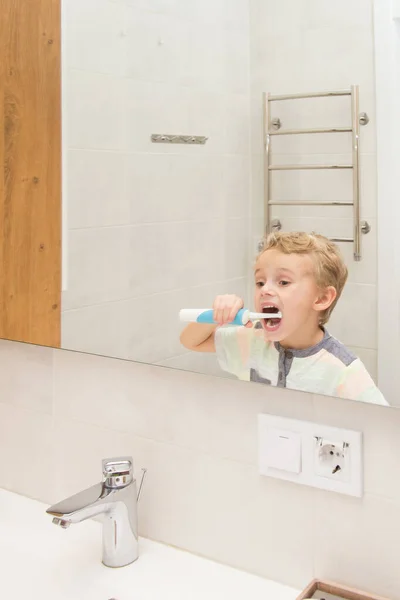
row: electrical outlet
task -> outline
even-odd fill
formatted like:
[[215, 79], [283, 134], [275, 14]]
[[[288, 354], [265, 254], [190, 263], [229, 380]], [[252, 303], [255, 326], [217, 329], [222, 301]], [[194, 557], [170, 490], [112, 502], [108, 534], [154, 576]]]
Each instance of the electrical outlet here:
[[337, 442], [316, 437], [315, 440], [314, 469], [317, 476], [324, 477], [338, 481], [349, 482], [350, 478], [350, 459], [349, 444], [346, 442]]
[[[260, 474], [356, 497], [362, 497], [363, 493], [362, 445], [362, 433], [351, 430], [344, 430], [315, 423], [289, 419], [261, 413], [258, 417], [259, 445], [259, 470]], [[289, 446], [287, 440], [295, 440], [298, 435], [299, 458], [295, 453], [297, 452], [294, 445]], [[273, 443], [279, 432], [279, 439], [284, 439], [286, 443]], [[294, 458], [296, 459], [296, 468], [292, 467]]]

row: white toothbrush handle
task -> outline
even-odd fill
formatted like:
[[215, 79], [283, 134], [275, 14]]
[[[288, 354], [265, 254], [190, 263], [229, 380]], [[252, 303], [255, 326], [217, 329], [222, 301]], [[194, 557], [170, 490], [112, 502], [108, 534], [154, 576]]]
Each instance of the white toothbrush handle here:
[[193, 308], [194, 309], [181, 309], [179, 313], [179, 315], [180, 321], [185, 322], [196, 322], [199, 316], [210, 309], [205, 308], [201, 309], [197, 309]]
[[[179, 314], [180, 320], [184, 322], [194, 322], [208, 324], [216, 324], [213, 318], [214, 309], [182, 309]], [[229, 324], [234, 325], [245, 325], [249, 320], [249, 311], [245, 309], [240, 309], [237, 314], [234, 320]]]

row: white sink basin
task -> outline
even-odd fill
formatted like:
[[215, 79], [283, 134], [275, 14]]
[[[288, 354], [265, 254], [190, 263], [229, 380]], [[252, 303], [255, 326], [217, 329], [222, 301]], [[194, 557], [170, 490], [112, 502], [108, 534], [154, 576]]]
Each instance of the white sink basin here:
[[140, 557], [134, 564], [118, 569], [107, 568], [101, 564], [101, 525], [93, 521], [87, 521], [63, 530], [53, 525], [50, 516], [45, 513], [47, 505], [0, 489], [0, 551], [1, 597], [16, 600], [161, 600], [231, 600], [247, 598], [254, 600], [294, 600], [298, 594], [297, 590], [240, 571], [146, 539], [140, 539]]

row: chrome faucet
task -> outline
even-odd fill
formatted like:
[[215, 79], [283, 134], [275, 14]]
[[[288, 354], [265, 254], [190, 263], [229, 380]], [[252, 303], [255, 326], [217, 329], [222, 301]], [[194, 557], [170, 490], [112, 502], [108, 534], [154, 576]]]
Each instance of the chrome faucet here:
[[103, 540], [102, 563], [108, 567], [123, 567], [138, 559], [138, 540], [137, 503], [139, 499], [146, 471], [144, 468], [138, 494], [136, 490], [136, 481], [133, 475], [132, 457], [120, 457], [118, 458], [104, 459], [102, 463], [103, 473], [103, 481], [48, 508], [46, 512], [54, 517], [53, 523], [66, 529], [71, 523], [78, 523], [92, 517], [100, 515], [103, 517]]

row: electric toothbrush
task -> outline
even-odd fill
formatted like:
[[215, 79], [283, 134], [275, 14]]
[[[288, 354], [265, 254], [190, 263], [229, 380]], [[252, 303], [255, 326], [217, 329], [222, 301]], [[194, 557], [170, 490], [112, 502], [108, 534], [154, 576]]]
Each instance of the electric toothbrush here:
[[[185, 322], [193, 322], [211, 324], [217, 324], [213, 319], [214, 309], [181, 309], [179, 315], [180, 321]], [[273, 312], [258, 313], [252, 312], [246, 309], [240, 309], [236, 315], [235, 319], [227, 324], [231, 325], [244, 326], [250, 321], [269, 318], [279, 319], [283, 317], [280, 312], [273, 313]]]

